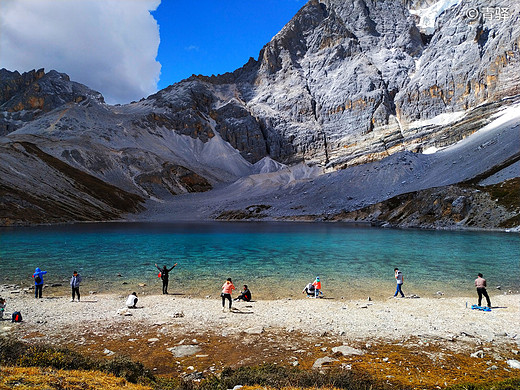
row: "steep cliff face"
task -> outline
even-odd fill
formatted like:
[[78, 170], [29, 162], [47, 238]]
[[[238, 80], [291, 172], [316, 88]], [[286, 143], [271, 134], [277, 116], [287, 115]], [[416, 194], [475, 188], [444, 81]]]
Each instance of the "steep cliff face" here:
[[34, 70], [21, 74], [17, 72], [10, 72], [5, 69], [0, 69], [0, 110], [3, 114], [0, 118], [0, 137], [16, 130], [39, 116], [67, 103], [87, 103], [90, 98], [103, 103], [103, 98], [100, 93], [92, 90], [81, 84], [71, 81], [68, 75], [54, 71], [45, 73], [44, 69]]
[[428, 119], [443, 113], [466, 110], [488, 101], [498, 101], [507, 96], [517, 95], [520, 91], [520, 54], [519, 50], [520, 38], [520, 7], [518, 2], [496, 1], [491, 8], [489, 1], [467, 1], [448, 9], [437, 19], [434, 33], [428, 46], [418, 59], [417, 67], [406, 85], [399, 92], [395, 99], [397, 112], [404, 127], [415, 120]]

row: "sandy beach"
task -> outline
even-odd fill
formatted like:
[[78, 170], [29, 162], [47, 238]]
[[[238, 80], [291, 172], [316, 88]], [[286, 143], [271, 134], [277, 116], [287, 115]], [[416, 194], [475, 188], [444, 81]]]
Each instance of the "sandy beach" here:
[[24, 322], [15, 324], [4, 320], [0, 325], [0, 334], [34, 343], [46, 343], [73, 348], [95, 356], [110, 356], [115, 353], [125, 354], [143, 362], [158, 374], [200, 374], [217, 372], [227, 365], [260, 364], [264, 362], [309, 367], [340, 366], [347, 369], [364, 369], [376, 376], [389, 381], [429, 387], [468, 381], [490, 380], [520, 376], [520, 371], [509, 366], [507, 360], [520, 360], [520, 295], [492, 294], [492, 312], [470, 310], [477, 297], [440, 298], [390, 298], [377, 300], [305, 299], [262, 300], [251, 302], [234, 302], [235, 311], [223, 313], [219, 295], [203, 299], [176, 295], [139, 295], [138, 309], [125, 309], [125, 296], [114, 294], [83, 294], [81, 302], [71, 302], [68, 295], [35, 299], [31, 293], [17, 292], [13, 286], [2, 286], [0, 295], [7, 298], [6, 314], [16, 309], [22, 313]]

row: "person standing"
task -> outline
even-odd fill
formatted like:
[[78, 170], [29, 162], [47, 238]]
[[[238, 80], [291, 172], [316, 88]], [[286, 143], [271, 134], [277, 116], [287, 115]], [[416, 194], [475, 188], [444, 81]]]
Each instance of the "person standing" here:
[[395, 297], [399, 294], [397, 293], [401, 294], [401, 297], [404, 298], [405, 296], [402, 290], [402, 286], [404, 281], [404, 277], [402, 273], [398, 268], [394, 268], [395, 277], [396, 281], [396, 290], [394, 296]]
[[35, 298], [42, 298], [42, 293], [44, 281], [43, 280], [43, 275], [47, 273], [47, 271], [42, 271], [38, 266], [32, 276], [34, 278], [35, 286]]
[[321, 292], [322, 296], [323, 294], [321, 291], [321, 282], [319, 277], [317, 276], [315, 280], [312, 284], [314, 287], [315, 288], [314, 293], [315, 293], [314, 297], [317, 298], [318, 298]]
[[79, 289], [82, 279], [81, 275], [79, 275], [77, 271], [74, 271], [72, 277], [70, 281], [70, 285], [72, 289], [72, 297], [71, 302], [74, 302], [75, 298], [75, 295], [77, 295], [77, 299], [79, 303], [80, 299], [80, 293]]
[[486, 299], [487, 303], [487, 307], [491, 307], [491, 304], [489, 296], [486, 289], [487, 286], [486, 279], [483, 278], [483, 274], [482, 273], [478, 273], [477, 279], [475, 281], [475, 286], [477, 290], [478, 298], [478, 306], [481, 306], [482, 298], [483, 295]]
[[3, 320], [3, 317], [6, 305], [6, 300], [4, 298], [0, 298], [0, 320]]
[[162, 291], [163, 294], [168, 294], [167, 289], [168, 289], [169, 277], [169, 273], [177, 264], [176, 262], [169, 270], [165, 264], [162, 269], [156, 264], [155, 263], [156, 268], [160, 271], [160, 275], [163, 284]]
[[221, 295], [222, 299], [222, 311], [225, 312], [225, 299], [229, 300], [229, 311], [231, 311], [232, 304], [232, 300], [231, 296], [232, 290], [236, 289], [232, 282], [232, 278], [228, 278], [222, 287], [222, 291]]

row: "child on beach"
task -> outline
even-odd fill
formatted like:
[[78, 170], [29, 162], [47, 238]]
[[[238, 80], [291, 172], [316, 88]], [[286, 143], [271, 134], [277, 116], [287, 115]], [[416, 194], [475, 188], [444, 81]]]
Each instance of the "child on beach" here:
[[75, 298], [75, 295], [77, 295], [77, 300], [79, 303], [80, 299], [80, 293], [79, 289], [82, 279], [81, 275], [79, 275], [77, 271], [74, 271], [72, 277], [70, 281], [70, 285], [72, 290], [72, 297], [71, 302], [74, 302]]
[[313, 285], [315, 289], [315, 293], [314, 297], [317, 298], [318, 298], [320, 294], [323, 295], [323, 294], [321, 291], [321, 282], [319, 277], [317, 276], [315, 280], [312, 284]]
[[47, 273], [47, 271], [42, 271], [38, 266], [32, 276], [34, 278], [35, 286], [35, 298], [42, 298], [42, 291], [44, 282], [43, 279], [43, 275]]
[[231, 278], [228, 278], [222, 287], [222, 291], [221, 295], [222, 299], [222, 311], [225, 312], [225, 300], [228, 299], [229, 301], [229, 311], [231, 311], [232, 304], [232, 300], [231, 296], [232, 290], [236, 289], [232, 282]]
[[0, 320], [3, 320], [3, 317], [6, 305], [6, 300], [4, 298], [0, 298]]

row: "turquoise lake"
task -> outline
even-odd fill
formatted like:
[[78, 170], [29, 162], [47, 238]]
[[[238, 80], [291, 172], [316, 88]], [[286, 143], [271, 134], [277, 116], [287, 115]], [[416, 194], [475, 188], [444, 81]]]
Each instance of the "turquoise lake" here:
[[[517, 292], [520, 288], [520, 235], [508, 233], [406, 230], [399, 230], [326, 223], [208, 223], [114, 223], [8, 228], [0, 228], [0, 284], [18, 284], [23, 287], [32, 285], [32, 274], [36, 265], [46, 271], [45, 284], [61, 283], [63, 288], [46, 288], [47, 293], [65, 293], [72, 270], [78, 270], [84, 278], [82, 291], [119, 292], [126, 294], [132, 290], [158, 294], [162, 291], [154, 263], [170, 265], [180, 263], [171, 274], [169, 292], [194, 296], [218, 296], [224, 279], [231, 277], [237, 288], [247, 283], [256, 298], [303, 298], [301, 291], [305, 284], [320, 276], [326, 297], [352, 299], [371, 297], [390, 297], [396, 288], [392, 270], [398, 266], [405, 276], [404, 293], [435, 297], [438, 290], [449, 296], [475, 296], [473, 282], [478, 272], [482, 272], [487, 280], [490, 294], [500, 294], [509, 290]], [[138, 287], [138, 283], [146, 283], [146, 287]]]

